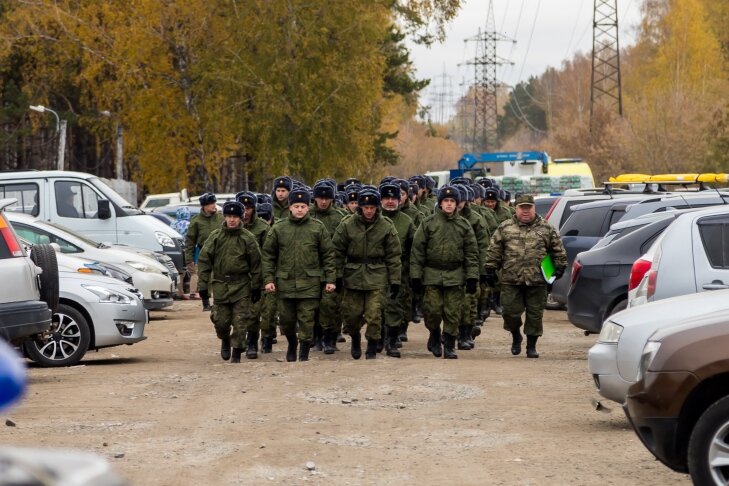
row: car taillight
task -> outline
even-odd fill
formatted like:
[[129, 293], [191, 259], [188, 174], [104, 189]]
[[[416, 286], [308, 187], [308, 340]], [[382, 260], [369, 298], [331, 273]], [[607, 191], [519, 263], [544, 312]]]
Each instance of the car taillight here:
[[583, 267], [580, 262], [576, 260], [573, 262], [572, 269], [570, 285], [574, 285], [578, 277], [582, 267]]
[[629, 281], [629, 291], [637, 287], [643, 278], [646, 273], [650, 270], [652, 262], [642, 259], [637, 259], [632, 266]]
[[19, 257], [23, 256], [23, 252], [20, 244], [3, 216], [0, 215], [0, 236], [4, 241], [8, 248], [9, 253], [15, 257]]
[[554, 210], [557, 204], [561, 198], [556, 198], [549, 210], [544, 218], [547, 221]]
[[647, 299], [651, 299], [655, 293], [656, 288], [657, 274], [657, 270], [650, 270], [647, 275], [648, 282], [647, 283]]

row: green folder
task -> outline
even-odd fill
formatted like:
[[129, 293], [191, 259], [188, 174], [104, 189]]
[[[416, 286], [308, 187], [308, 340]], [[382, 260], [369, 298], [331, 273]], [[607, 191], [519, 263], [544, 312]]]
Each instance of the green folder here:
[[553, 260], [551, 255], [547, 254], [541, 262], [541, 266], [542, 274], [545, 280], [548, 284], [552, 284], [556, 279], [554, 276], [555, 268]]

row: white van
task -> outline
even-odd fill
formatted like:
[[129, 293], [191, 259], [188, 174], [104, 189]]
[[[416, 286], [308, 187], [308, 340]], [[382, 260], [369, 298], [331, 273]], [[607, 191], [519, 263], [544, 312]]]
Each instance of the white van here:
[[17, 199], [16, 205], [7, 207], [6, 211], [22, 212], [67, 227], [100, 243], [128, 245], [168, 254], [180, 271], [183, 267], [183, 238], [174, 230], [157, 219], [144, 213], [125, 200], [98, 177], [90, 174], [66, 171], [20, 171], [0, 173], [0, 199], [10, 197]]

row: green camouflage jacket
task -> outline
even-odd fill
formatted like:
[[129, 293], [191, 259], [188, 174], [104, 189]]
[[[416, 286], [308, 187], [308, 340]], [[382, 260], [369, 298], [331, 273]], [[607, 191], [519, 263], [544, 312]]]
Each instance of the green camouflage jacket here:
[[267, 222], [261, 218], [256, 216], [252, 220], [249, 224], [244, 224], [243, 227], [248, 231], [253, 234], [260, 248], [262, 248], [266, 237], [269, 230], [271, 226]]
[[310, 207], [309, 213], [313, 219], [321, 221], [325, 226], [330, 236], [333, 237], [335, 231], [340, 222], [344, 218], [345, 214], [340, 211], [332, 205], [327, 210], [319, 210], [314, 202]]
[[202, 211], [191, 219], [186, 236], [185, 243], [185, 262], [189, 263], [193, 262], [193, 258], [196, 246], [202, 248], [212, 232], [220, 228], [224, 220], [224, 218], [221, 213], [216, 211], [213, 215], [207, 216]]
[[411, 218], [400, 210], [390, 211], [383, 210], [383, 215], [390, 219], [395, 226], [401, 246], [402, 280], [406, 278], [409, 273], [409, 265], [411, 249], [416, 227]]
[[459, 215], [466, 219], [474, 230], [479, 252], [479, 268], [483, 270], [483, 265], [485, 261], [486, 253], [489, 245], [491, 234], [487, 226], [484, 218], [471, 206], [467, 204], [463, 209], [459, 211]]

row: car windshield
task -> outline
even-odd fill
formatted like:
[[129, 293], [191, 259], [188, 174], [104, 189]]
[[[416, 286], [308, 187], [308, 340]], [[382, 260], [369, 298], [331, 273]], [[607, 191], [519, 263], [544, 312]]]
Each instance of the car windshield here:
[[92, 240], [76, 232], [57, 223], [45, 221], [41, 222], [37, 221], [32, 224], [53, 233], [62, 233], [63, 237], [70, 240], [75, 239], [95, 248], [109, 248], [109, 246]]
[[87, 180], [105, 195], [104, 196], [117, 206], [125, 211], [128, 215], [144, 214], [144, 211], [140, 210], [127, 201], [98, 177], [92, 177]]

